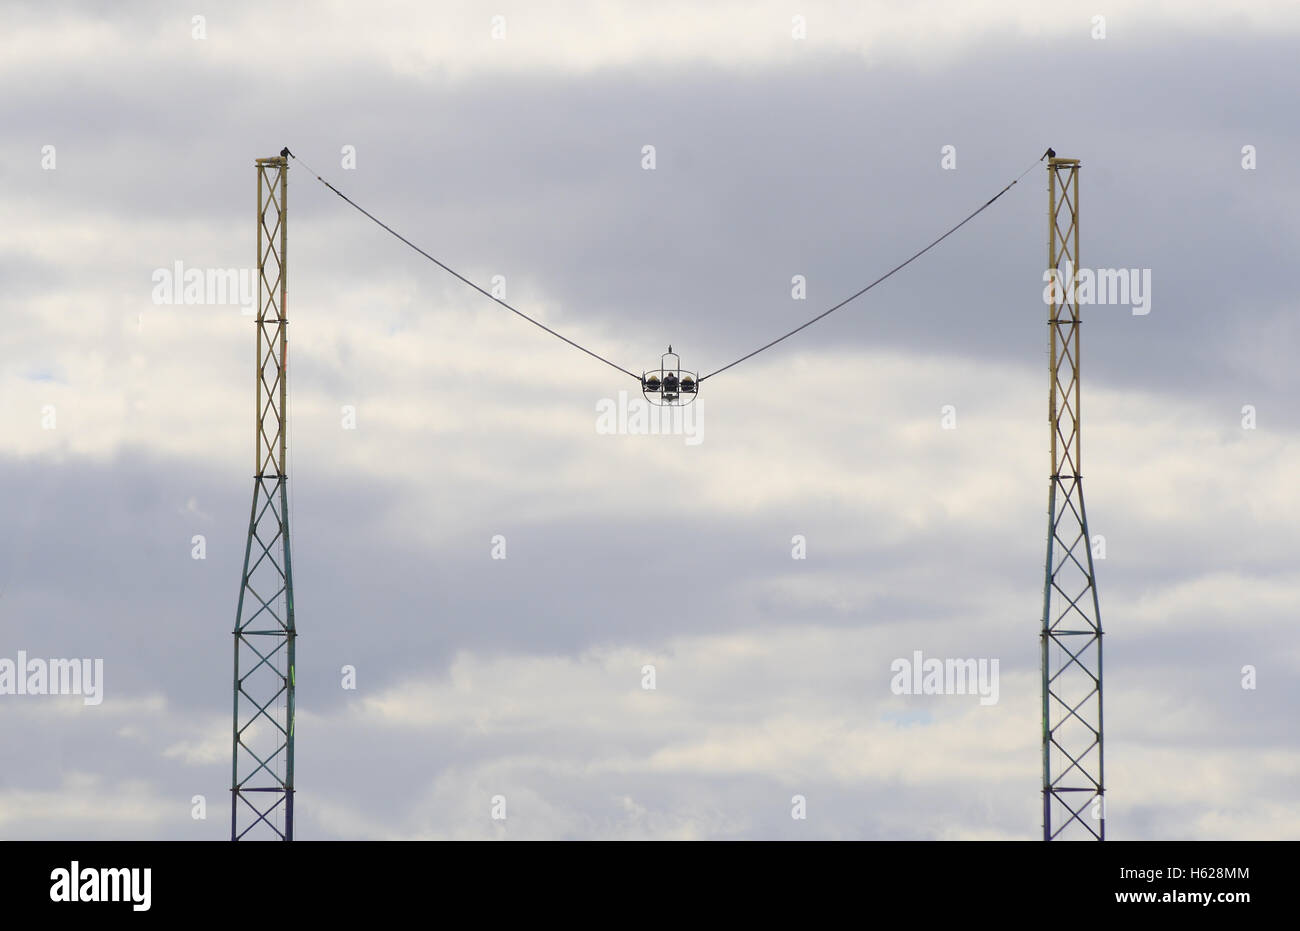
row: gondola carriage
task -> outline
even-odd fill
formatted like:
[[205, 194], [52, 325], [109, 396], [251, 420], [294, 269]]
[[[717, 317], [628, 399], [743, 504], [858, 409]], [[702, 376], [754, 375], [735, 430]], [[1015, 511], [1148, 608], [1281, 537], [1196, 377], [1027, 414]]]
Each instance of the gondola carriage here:
[[674, 353], [670, 344], [667, 352], [661, 356], [661, 365], [659, 369], [646, 372], [642, 374], [642, 386], [643, 394], [650, 403], [659, 406], [679, 406], [691, 403], [698, 394], [698, 378], [696, 373], [681, 369], [679, 355]]

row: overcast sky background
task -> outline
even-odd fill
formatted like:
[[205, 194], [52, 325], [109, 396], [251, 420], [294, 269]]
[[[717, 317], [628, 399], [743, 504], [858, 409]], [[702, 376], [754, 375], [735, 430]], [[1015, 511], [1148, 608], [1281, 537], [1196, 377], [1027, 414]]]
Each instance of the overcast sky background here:
[[[1293, 300], [1300, 189], [1293, 166], [1300, 6], [1287, 2], [950, 3], [597, 3], [177, 5], [7, 3], [0, 13], [0, 302], [0, 482], [0, 656], [103, 657], [106, 697], [92, 708], [75, 698], [0, 696], [0, 838], [225, 838], [229, 825], [231, 644], [253, 475], [253, 323], [234, 306], [155, 306], [156, 268], [254, 265], [255, 160], [287, 145], [327, 179], [474, 281], [505, 275], [511, 302], [631, 370], [650, 368], [670, 341], [688, 368], [711, 371], [854, 292], [989, 198], [1052, 146], [1081, 168], [1083, 265], [1152, 269], [1152, 312], [1085, 307], [1083, 463], [1091, 528], [1108, 542], [1097, 572], [1105, 637], [1108, 836], [1117, 839], [1300, 838], [1300, 647], [1296, 642], [1300, 327]], [[296, 835], [301, 838], [1034, 838], [1040, 833], [1039, 648], [1047, 476], [1046, 173], [1040, 166], [962, 232], [849, 308], [703, 386], [702, 438], [598, 435], [595, 405], [636, 384], [506, 313], [389, 238], [293, 164], [290, 174], [291, 475], [298, 658]], [[891, 660], [923, 654], [1000, 660], [1000, 701], [891, 695]], [[807, 301], [790, 300], [793, 274], [807, 275]], [[807, 821], [789, 817], [793, 794], [807, 796]], [[341, 430], [341, 406], [356, 405], [357, 430]], [[495, 794], [508, 797], [507, 821], [490, 819]], [[489, 558], [493, 535], [507, 537], [508, 559]], [[940, 429], [943, 405], [956, 405], [958, 429]], [[806, 535], [808, 559], [790, 559], [793, 535]], [[645, 663], [657, 666], [657, 690], [640, 689]], [[191, 796], [207, 797], [207, 820], [191, 818]], [[344, 664], [357, 667], [357, 690], [340, 688]], [[940, 168], [942, 146], [956, 146], [957, 170]], [[1258, 689], [1240, 687], [1245, 664], [1258, 667]], [[807, 39], [791, 39], [792, 15], [806, 16]], [[207, 559], [191, 559], [193, 535], [207, 537]]]

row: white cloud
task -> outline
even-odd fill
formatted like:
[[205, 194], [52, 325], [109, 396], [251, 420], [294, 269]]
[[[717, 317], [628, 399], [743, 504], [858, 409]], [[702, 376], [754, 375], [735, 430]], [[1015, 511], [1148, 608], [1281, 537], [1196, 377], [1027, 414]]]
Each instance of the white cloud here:
[[[903, 4], [882, 0], [788, 3], [732, 0], [704, 5], [681, 0], [652, 4], [613, 4], [588, 0], [579, 3], [539, 2], [456, 6], [319, 4], [308, 11], [233, 3], [207, 14], [207, 39], [192, 40], [190, 16], [181, 12], [99, 21], [16, 19], [0, 44], [0, 60], [13, 72], [27, 73], [91, 59], [129, 74], [150, 60], [172, 67], [247, 67], [271, 60], [292, 73], [307, 65], [377, 66], [409, 79], [433, 81], [544, 70], [585, 73], [626, 65], [667, 67], [694, 62], [745, 68], [796, 63], [815, 56], [846, 55], [929, 64], [950, 57], [991, 35], [1024, 40], [1062, 39], [1090, 43], [1095, 5], [1072, 0], [1045, 6], [1032, 0], [940, 0]], [[1288, 0], [1260, 0], [1231, 10], [1208, 0], [1114, 0], [1105, 6], [1108, 44], [1150, 41], [1174, 25], [1185, 34], [1217, 35], [1226, 25], [1246, 34], [1287, 33], [1300, 29], [1300, 14]], [[793, 40], [794, 15], [805, 17], [807, 39]], [[493, 39], [493, 16], [505, 17], [505, 38]]]

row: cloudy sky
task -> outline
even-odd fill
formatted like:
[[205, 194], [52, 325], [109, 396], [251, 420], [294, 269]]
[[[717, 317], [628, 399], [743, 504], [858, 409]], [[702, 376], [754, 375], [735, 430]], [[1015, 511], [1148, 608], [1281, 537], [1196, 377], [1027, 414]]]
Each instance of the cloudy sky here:
[[[510, 302], [638, 373], [673, 343], [687, 369], [714, 370], [854, 292], [987, 200], [1050, 147], [1081, 160], [1082, 265], [1151, 270], [1150, 312], [1085, 307], [1083, 460], [1106, 640], [1107, 835], [1115, 839], [1300, 838], [1300, 648], [1296, 639], [1300, 331], [1292, 287], [1300, 229], [1296, 175], [1299, 7], [1289, 2], [1168, 2], [508, 3], [6, 4], [0, 15], [0, 279], [4, 318], [0, 357], [0, 657], [102, 658], [104, 698], [0, 695], [0, 838], [224, 838], [229, 830], [232, 633], [252, 488], [254, 322], [234, 304], [155, 304], [155, 270], [254, 266], [255, 159], [284, 147], [433, 254], [484, 286], [502, 275]], [[296, 835], [301, 838], [1036, 838], [1041, 832], [1039, 653], [1047, 488], [1046, 172], [1041, 165], [961, 232], [850, 307], [702, 386], [695, 439], [598, 432], [597, 407], [638, 386], [475, 294], [365, 220], [294, 163], [289, 175], [290, 454], [298, 658]], [[892, 661], [924, 656], [999, 660], [999, 698], [893, 695]], [[791, 299], [792, 276], [806, 277], [807, 300]]]

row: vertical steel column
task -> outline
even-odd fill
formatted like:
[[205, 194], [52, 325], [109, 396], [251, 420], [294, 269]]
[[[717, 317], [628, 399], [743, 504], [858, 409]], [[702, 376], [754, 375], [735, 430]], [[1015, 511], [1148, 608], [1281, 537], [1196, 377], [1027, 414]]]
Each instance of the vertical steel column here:
[[287, 447], [287, 157], [256, 159], [258, 196], [257, 217], [258, 295], [255, 392], [256, 396], [255, 471], [253, 499], [234, 636], [231, 839], [258, 838], [289, 841], [293, 839], [293, 737], [296, 639], [290, 549], [286, 459]]
[[1102, 702], [1102, 629], [1082, 486], [1080, 419], [1080, 310], [1076, 288], [1079, 253], [1078, 190], [1079, 160], [1053, 157], [1048, 160], [1049, 214], [1049, 270], [1057, 273], [1049, 313], [1051, 375], [1049, 408], [1052, 466], [1049, 490], [1047, 547], [1041, 638], [1042, 692], [1043, 840], [1064, 839], [1105, 840]]

